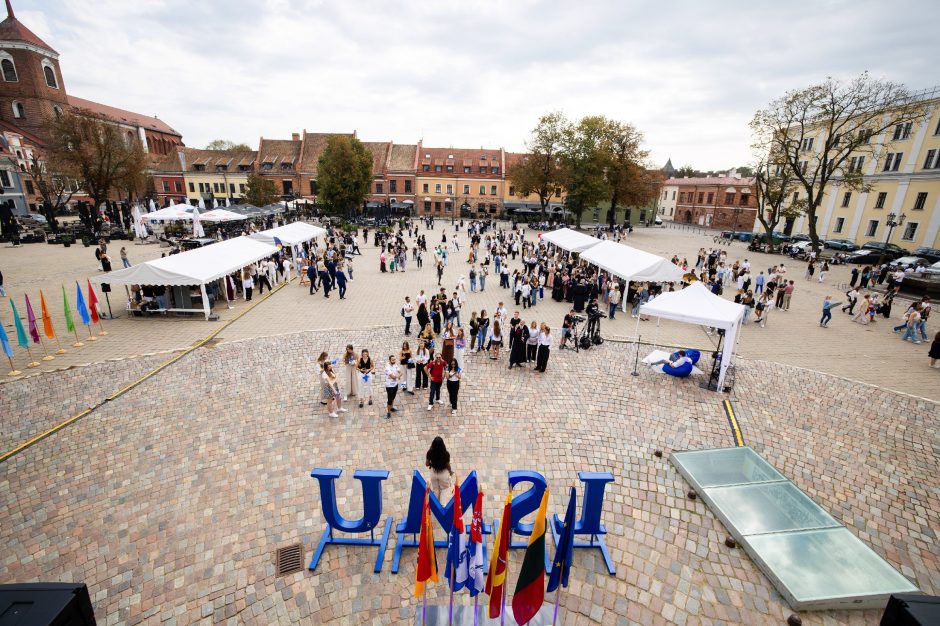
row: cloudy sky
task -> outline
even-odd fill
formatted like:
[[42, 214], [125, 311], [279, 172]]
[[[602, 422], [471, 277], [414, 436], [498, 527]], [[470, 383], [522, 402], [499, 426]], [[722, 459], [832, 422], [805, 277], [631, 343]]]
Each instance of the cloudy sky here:
[[521, 150], [540, 114], [559, 109], [571, 118], [596, 113], [631, 122], [644, 132], [652, 160], [715, 170], [750, 161], [748, 123], [754, 111], [785, 91], [831, 77], [851, 77], [865, 70], [916, 89], [940, 85], [935, 28], [940, 19], [940, 1], [872, 1], [629, 2], [622, 0], [419, 2], [336, 0], [13, 0], [17, 17], [59, 51], [67, 89], [77, 96], [161, 117], [181, 132], [187, 145], [199, 147], [217, 137], [257, 145], [258, 137], [289, 138], [292, 131], [357, 132], [360, 139], [411, 143], [423, 138], [426, 146], [491, 147]]

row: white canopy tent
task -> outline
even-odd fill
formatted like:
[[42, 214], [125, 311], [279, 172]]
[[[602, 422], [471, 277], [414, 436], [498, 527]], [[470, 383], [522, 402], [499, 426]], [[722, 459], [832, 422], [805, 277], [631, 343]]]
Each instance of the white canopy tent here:
[[286, 225], [254, 233], [250, 235], [251, 238], [263, 242], [273, 244], [276, 237], [283, 245], [294, 247], [311, 240], [326, 234], [326, 230], [321, 227], [312, 225], [305, 222], [298, 221]]
[[[733, 360], [736, 345], [744, 314], [745, 307], [715, 295], [702, 283], [696, 282], [679, 291], [665, 293], [640, 306], [640, 313], [666, 319], [718, 328], [725, 331], [717, 390], [723, 389], [726, 373]], [[639, 317], [637, 323], [637, 333], [639, 328]]]
[[128, 268], [90, 278], [92, 282], [99, 284], [177, 286], [199, 285], [203, 303], [203, 311], [207, 320], [210, 314], [209, 303], [205, 285], [278, 252], [273, 245], [245, 237], [238, 237], [229, 240], [132, 266]]
[[[603, 240], [579, 254], [581, 259], [628, 282], [680, 282], [685, 274], [681, 269], [664, 258], [629, 246], [608, 240]], [[625, 292], [621, 309], [626, 310], [628, 302]]]
[[192, 213], [181, 208], [179, 208], [186, 205], [173, 205], [145, 215], [147, 220], [164, 220], [168, 221], [183, 220], [192, 220]]
[[220, 222], [239, 221], [247, 219], [247, 216], [243, 215], [221, 208], [217, 208], [201, 214], [200, 219], [207, 222]]
[[601, 243], [601, 240], [569, 228], [564, 228], [557, 230], [541, 234], [541, 240], [555, 245], [560, 248], [569, 252], [580, 253], [596, 245]]

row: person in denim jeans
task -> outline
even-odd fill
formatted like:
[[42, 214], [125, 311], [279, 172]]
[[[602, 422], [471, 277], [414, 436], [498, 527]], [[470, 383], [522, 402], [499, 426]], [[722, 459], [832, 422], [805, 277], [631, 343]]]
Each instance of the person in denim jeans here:
[[917, 331], [920, 325], [922, 318], [920, 311], [920, 303], [915, 303], [912, 308], [913, 309], [907, 317], [907, 320], [905, 333], [902, 339], [904, 341], [910, 340], [919, 345], [922, 341], [917, 338]]
[[924, 296], [921, 302], [921, 319], [918, 325], [919, 332], [920, 332], [922, 341], [925, 342], [929, 340], [926, 330], [926, 323], [931, 311], [931, 305], [929, 296]]

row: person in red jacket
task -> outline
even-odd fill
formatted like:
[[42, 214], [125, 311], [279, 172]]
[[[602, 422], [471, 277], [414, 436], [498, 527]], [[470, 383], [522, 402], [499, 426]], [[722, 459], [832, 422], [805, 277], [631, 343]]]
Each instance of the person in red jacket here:
[[429, 363], [426, 368], [430, 382], [430, 392], [427, 410], [431, 410], [435, 400], [440, 404], [444, 403], [441, 397], [441, 392], [446, 364], [439, 351], [435, 356], [434, 360]]

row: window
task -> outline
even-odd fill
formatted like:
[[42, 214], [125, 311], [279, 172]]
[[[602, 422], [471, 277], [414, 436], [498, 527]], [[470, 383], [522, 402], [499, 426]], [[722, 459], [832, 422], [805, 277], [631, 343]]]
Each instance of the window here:
[[292, 186], [292, 181], [288, 180], [282, 180], [283, 195], [291, 195], [293, 191]]
[[465, 184], [464, 186], [463, 184], [463, 194], [465, 195], [469, 195], [470, 193], [470, 186], [469, 184]]
[[224, 187], [224, 183], [213, 183], [213, 191], [216, 193], [224, 193], [225, 189]]
[[217, 164], [215, 170], [218, 172], [223, 172], [227, 171], [227, 165], [225, 164], [219, 164], [218, 166]]
[[22, 103], [15, 101], [12, 104], [14, 118], [20, 119], [26, 117], [25, 113], [25, 109]]
[[410, 180], [405, 180], [404, 183], [404, 192], [407, 193], [411, 193], [412, 191], [412, 181]]
[[379, 182], [375, 183], [375, 193], [378, 194], [382, 194], [383, 192], [383, 184]]
[[749, 202], [749, 194], [741, 194], [739, 202], [740, 207], [741, 206], [747, 206]]
[[893, 140], [904, 140], [909, 138], [911, 134], [912, 126], [912, 122], [908, 122], [903, 124], [899, 124], [895, 126], [895, 131], [893, 136]]
[[423, 164], [422, 167], [422, 171], [426, 172], [430, 171], [430, 166], [427, 164]]
[[834, 231], [836, 233], [842, 233], [845, 221], [845, 217], [838, 217], [835, 224]]
[[452, 165], [447, 165], [446, 167], [446, 171], [449, 172], [453, 172], [454, 170], [454, 166]]
[[464, 166], [463, 171], [465, 173], [470, 173], [471, 171], [471, 167], [469, 166]]
[[497, 185], [492, 185], [490, 189], [490, 194], [494, 196], [498, 195], [497, 194]]
[[856, 157], [850, 157], [849, 172], [861, 172], [864, 161], [865, 156], [860, 156]]
[[439, 201], [435, 201], [434, 204], [435, 211], [437, 211], [439, 212], [441, 208], [441, 202]]
[[389, 183], [389, 192], [392, 193], [397, 193], [397, 181], [395, 180], [390, 180]]
[[58, 87], [54, 70], [51, 65], [44, 61], [44, 68], [43, 68], [45, 79], [47, 86], [53, 88], [58, 89]]
[[486, 190], [485, 185], [480, 185], [479, 188], [479, 194], [482, 195], [486, 195]]
[[162, 186], [163, 184], [163, 189], [165, 193], [168, 193], [170, 190], [169, 182], [167, 181], [163, 181]]
[[899, 166], [904, 153], [888, 153], [883, 171], [898, 171]]
[[870, 143], [871, 137], [873, 133], [872, 129], [861, 129], [859, 133], [861, 143], [867, 144]]
[[731, 205], [734, 203], [735, 195], [734, 193], [726, 193], [725, 198], [725, 204], [727, 205]]
[[445, 201], [444, 206], [446, 212], [448, 212], [452, 211], [452, 203], [448, 200], [449, 201]]
[[848, 207], [851, 199], [852, 193], [853, 192], [845, 192], [842, 200], [841, 207], [844, 208]]
[[514, 186], [510, 186], [509, 189], [509, 196], [515, 196], [515, 190]]
[[195, 170], [193, 171], [201, 172], [205, 171], [205, 165], [203, 164], [194, 164], [193, 169]]
[[808, 161], [802, 161], [800, 164], [800, 168], [801, 174], [805, 175], [807, 171], [808, 163]]
[[703, 203], [704, 201], [704, 192], [699, 192], [698, 195], [698, 203]]
[[27, 179], [25, 180], [24, 181], [26, 186], [26, 190], [27, 194], [31, 195], [34, 194], [34, 188], [33, 183], [31, 180]]
[[[245, 191], [245, 184], [241, 183], [239, 185], [239, 193], [244, 195]], [[311, 180], [311, 191], [313, 194], [313, 188], [314, 184]]]
[[868, 225], [866, 231], [866, 237], [875, 237], [876, 235], [879, 222], [878, 220], [869, 220]]
[[560, 198], [561, 196], [561, 188], [556, 188], [554, 194], [556, 198]]
[[811, 150], [813, 145], [814, 139], [812, 138], [805, 138], [803, 141], [802, 145], [802, 149], [803, 151], [807, 151]]
[[799, 198], [799, 192], [794, 192], [793, 195], [791, 203], [794, 204], [798, 202]]
[[940, 158], [936, 158], [938, 150], [934, 149], [930, 149], [927, 153], [923, 167], [923, 169], [940, 169]]
[[453, 159], [454, 157], [454, 155], [453, 154], [449, 154], [447, 158], [449, 159]]
[[902, 240], [907, 241], [913, 241], [917, 232], [918, 224], [917, 222], [908, 222], [905, 227], [905, 229], [902, 236]]
[[189, 192], [194, 193], [195, 191], [194, 184], [193, 182], [189, 182], [188, 184]]
[[927, 200], [928, 192], [919, 192], [916, 197], [913, 208], [913, 210], [923, 210], [925, 206]]
[[478, 203], [477, 208], [478, 211], [481, 212], [485, 211], [486, 206], [485, 203]]
[[318, 185], [316, 181], [312, 180], [309, 181], [310, 189], [310, 195], [317, 195], [318, 191]]
[[593, 210], [593, 214], [592, 218], [596, 223], [599, 219], [599, 207], [595, 207]]
[[0, 170], [0, 186], [5, 187], [12, 187], [11, 180], [9, 174], [7, 170]]
[[[235, 193], [235, 187], [234, 183], [229, 183], [229, 195], [234, 195]], [[223, 184], [223, 190], [224, 188], [224, 182]]]
[[426, 159], [430, 159], [431, 157], [430, 153], [426, 153], [424, 158]]
[[14, 63], [11, 58], [4, 58], [0, 63], [0, 67], [2, 67], [2, 71], [3, 77], [6, 82], [19, 82]]
[[875, 208], [878, 209], [883, 209], [885, 204], [887, 193], [885, 192], [879, 192], [876, 199]]
[[442, 172], [442, 166], [440, 165], [435, 165], [434, 170], [436, 172]]
[[447, 184], [446, 187], [446, 192], [449, 196], [450, 195], [453, 193], [453, 185], [451, 184]]
[[712, 204], [714, 200], [714, 194], [713, 192], [709, 192], [707, 196], [707, 202], [708, 204]]
[[250, 172], [251, 170], [251, 165], [241, 164], [237, 167], [240, 172]]
[[428, 193], [429, 191], [429, 184], [425, 183], [424, 185], [423, 183], [423, 191], [424, 193]]
[[442, 185], [440, 184], [435, 184], [435, 193], [440, 194], [442, 189]]
[[201, 193], [205, 191], [204, 185], [205, 184], [201, 182], [198, 184], [199, 188], [199, 192]]
[[486, 156], [485, 155], [481, 155], [480, 157], [480, 161], [483, 162], [487, 161], [486, 160]]
[[[61, 118], [62, 114], [62, 109], [57, 105], [53, 105], [53, 111], [56, 118], [57, 119]], [[149, 137], [148, 139], [148, 143], [150, 141]]]
[[487, 169], [485, 166], [481, 166], [479, 169], [479, 173], [481, 174], [485, 174], [487, 173]]
[[431, 202], [429, 201], [424, 201], [424, 207], [425, 211], [430, 211], [431, 209]]
[[174, 185], [176, 193], [182, 193], [183, 191], [183, 186], [181, 182], [177, 181], [176, 180]]
[[675, 200], [676, 198], [676, 191], [673, 191], [672, 194], [672, 198], [670, 199]]
[[831, 147], [834, 148], [838, 147], [839, 144], [841, 139], [841, 135], [839, 134], [835, 134], [832, 138], [830, 144]]
[[491, 167], [491, 171], [490, 169], [491, 174], [498, 174], [499, 172], [499, 168], [497, 167]]

